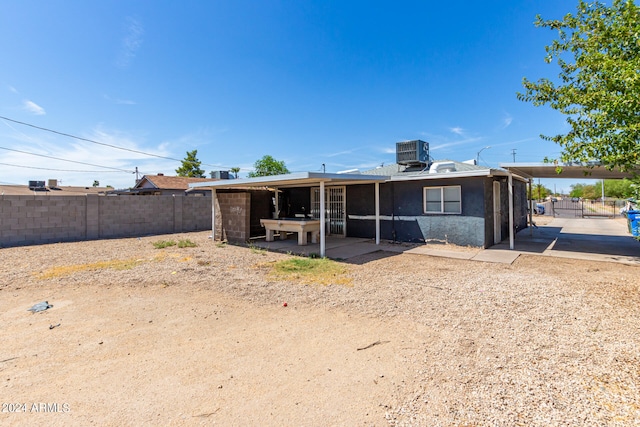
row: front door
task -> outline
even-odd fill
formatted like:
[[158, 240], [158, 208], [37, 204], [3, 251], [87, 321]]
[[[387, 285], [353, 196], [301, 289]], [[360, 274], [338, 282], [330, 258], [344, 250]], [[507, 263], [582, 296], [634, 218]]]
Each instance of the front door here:
[[[333, 186], [325, 188], [325, 208], [326, 234], [336, 236], [346, 236], [346, 209], [345, 186]], [[320, 219], [320, 189], [317, 187], [311, 189], [311, 200], [312, 214], [315, 219]]]
[[502, 240], [502, 233], [501, 200], [500, 182], [494, 180], [493, 185], [493, 212], [494, 222], [493, 226], [494, 232], [494, 244], [499, 244]]

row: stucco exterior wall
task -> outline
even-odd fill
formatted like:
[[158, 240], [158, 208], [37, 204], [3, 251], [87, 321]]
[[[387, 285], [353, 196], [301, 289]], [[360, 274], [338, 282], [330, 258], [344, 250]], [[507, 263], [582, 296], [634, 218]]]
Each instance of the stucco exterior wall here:
[[[493, 183], [494, 179], [500, 180], [502, 217], [500, 224], [503, 238], [508, 238], [508, 189], [507, 178], [469, 177], [435, 180], [423, 180], [390, 182], [380, 185], [381, 238], [394, 241], [415, 242], [441, 241], [465, 246], [488, 247], [494, 245]], [[347, 224], [348, 236], [375, 238], [374, 208], [374, 186], [366, 184], [347, 186]], [[461, 186], [461, 214], [425, 214], [423, 206], [423, 187], [454, 186]], [[514, 222], [518, 229], [526, 227], [526, 219], [523, 220], [526, 209], [525, 183], [514, 181]]]

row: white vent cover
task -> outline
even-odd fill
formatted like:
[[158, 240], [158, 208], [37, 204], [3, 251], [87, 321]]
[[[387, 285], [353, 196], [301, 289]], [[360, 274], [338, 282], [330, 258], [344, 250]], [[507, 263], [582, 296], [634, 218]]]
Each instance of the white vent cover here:
[[456, 171], [456, 167], [454, 162], [434, 162], [430, 167], [429, 171], [430, 175], [432, 173], [439, 173], [454, 172]]

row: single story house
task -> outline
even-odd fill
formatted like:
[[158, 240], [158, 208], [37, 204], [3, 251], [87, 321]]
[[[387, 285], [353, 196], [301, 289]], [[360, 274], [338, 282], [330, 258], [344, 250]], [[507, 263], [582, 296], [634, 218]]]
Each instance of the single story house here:
[[113, 191], [112, 194], [127, 195], [186, 195], [190, 193], [192, 195], [202, 195], [204, 191], [208, 192], [208, 189], [201, 189], [197, 191], [190, 191], [189, 185], [194, 183], [211, 182], [211, 178], [182, 177], [180, 176], [167, 176], [160, 173], [156, 175], [145, 175], [136, 182], [135, 186], [130, 189]]
[[215, 197], [216, 190], [237, 187], [268, 187], [274, 191], [273, 217], [282, 218], [306, 217], [320, 219], [323, 225], [320, 230], [321, 255], [324, 255], [324, 238], [328, 236], [373, 238], [378, 242], [382, 239], [400, 242], [420, 242], [439, 241], [468, 246], [489, 247], [508, 238], [512, 248], [515, 232], [527, 227], [527, 180], [506, 170], [478, 166], [474, 164], [447, 160], [433, 162], [428, 155], [428, 144], [423, 141], [408, 141], [397, 144], [396, 163], [364, 172], [334, 173], [300, 173], [235, 180], [191, 184], [191, 188], [210, 187]]

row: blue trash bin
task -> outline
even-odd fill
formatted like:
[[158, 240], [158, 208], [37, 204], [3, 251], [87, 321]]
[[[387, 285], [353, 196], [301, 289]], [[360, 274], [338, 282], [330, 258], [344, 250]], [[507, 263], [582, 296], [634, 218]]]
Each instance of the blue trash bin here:
[[636, 210], [631, 210], [627, 212], [628, 224], [630, 233], [635, 237], [640, 237], [640, 211]]

